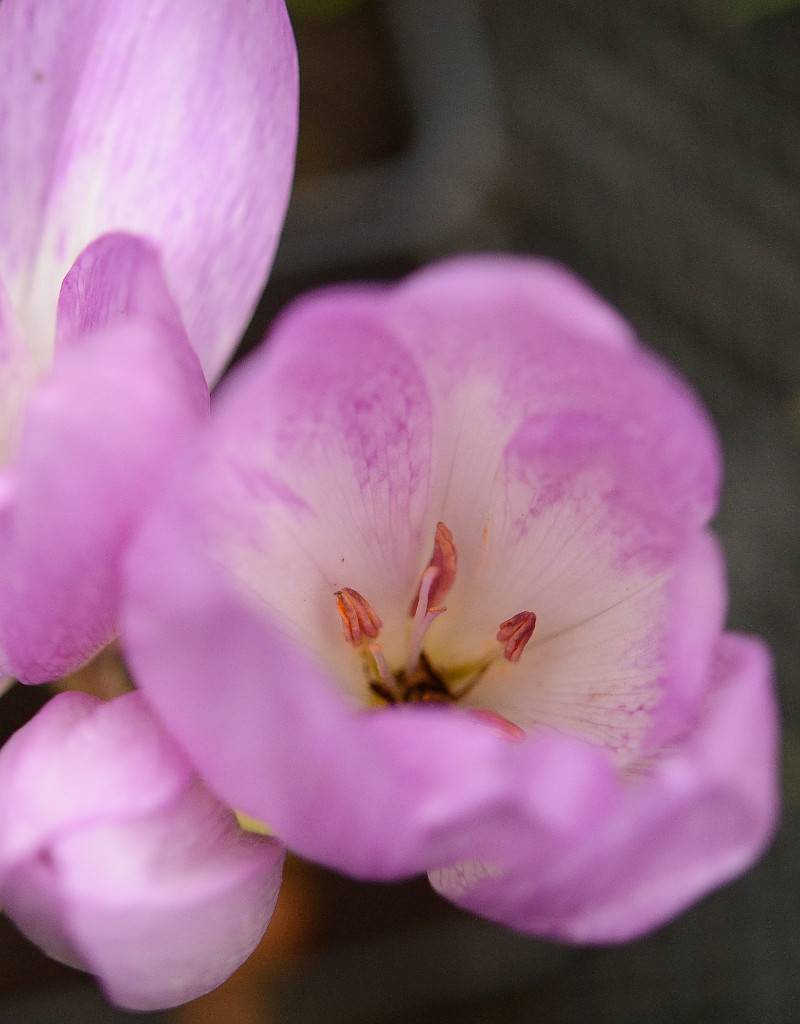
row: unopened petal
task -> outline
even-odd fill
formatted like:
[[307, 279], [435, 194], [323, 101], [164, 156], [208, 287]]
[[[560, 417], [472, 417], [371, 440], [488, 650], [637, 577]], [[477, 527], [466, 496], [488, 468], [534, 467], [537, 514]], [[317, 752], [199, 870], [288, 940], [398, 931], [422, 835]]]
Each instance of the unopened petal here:
[[0, 900], [11, 919], [49, 954], [97, 975], [111, 1000], [131, 1009], [156, 1009], [187, 1001], [218, 985], [244, 960], [258, 942], [272, 914], [280, 882], [283, 849], [275, 840], [242, 832], [233, 814], [203, 788], [174, 744], [152, 718], [138, 694], [129, 694], [107, 705], [80, 693], [60, 694], [0, 751]]

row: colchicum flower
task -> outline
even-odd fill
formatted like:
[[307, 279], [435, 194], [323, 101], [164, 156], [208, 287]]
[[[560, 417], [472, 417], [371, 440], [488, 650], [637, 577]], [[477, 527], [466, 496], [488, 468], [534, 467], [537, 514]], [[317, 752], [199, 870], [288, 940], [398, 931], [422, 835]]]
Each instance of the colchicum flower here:
[[293, 167], [297, 116], [296, 52], [283, 0], [143, 0], [134, 4], [92, 0], [3, 0], [0, 4], [0, 451], [0, 672], [32, 683], [59, 677], [87, 660], [112, 638], [117, 625], [121, 553], [174, 457], [208, 412], [207, 380], [214, 381], [246, 324], [271, 262], [287, 202]]
[[123, 640], [142, 691], [223, 801], [259, 820], [304, 855], [358, 877], [388, 880], [426, 871], [437, 890], [461, 906], [524, 931], [576, 941], [622, 941], [658, 924], [749, 865], [767, 842], [776, 817], [775, 716], [768, 654], [757, 639], [723, 633], [725, 586], [721, 553], [706, 527], [716, 505], [719, 477], [718, 445], [707, 417], [684, 383], [637, 344], [619, 317], [565, 271], [541, 261], [486, 257], [447, 262], [419, 273], [398, 287], [338, 287], [301, 300], [279, 321], [270, 342], [224, 384], [211, 422], [164, 493], [131, 553], [123, 609]]
[[0, 898], [0, 902], [25, 933], [56, 959], [98, 974], [110, 999], [133, 1009], [152, 1009], [181, 1003], [219, 984], [243, 961], [259, 940], [271, 916], [280, 883], [283, 849], [275, 840], [242, 832], [233, 814], [206, 791], [178, 748], [151, 716], [139, 694], [127, 694], [107, 704], [85, 694], [65, 693], [54, 698], [0, 750]]

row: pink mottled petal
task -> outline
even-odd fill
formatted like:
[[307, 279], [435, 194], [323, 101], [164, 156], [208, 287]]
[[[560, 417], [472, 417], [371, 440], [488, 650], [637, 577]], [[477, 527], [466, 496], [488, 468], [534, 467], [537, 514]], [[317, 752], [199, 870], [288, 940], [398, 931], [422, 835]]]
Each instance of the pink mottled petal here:
[[140, 316], [159, 321], [176, 334], [184, 333], [180, 316], [164, 279], [160, 258], [154, 246], [145, 239], [122, 233], [101, 236], [81, 252], [62, 283], [57, 312], [56, 345], [61, 346], [78, 341], [92, 332], [117, 320]]
[[776, 714], [768, 654], [761, 644], [749, 638], [727, 635], [719, 643], [713, 671], [713, 682], [701, 720], [684, 740], [623, 781], [614, 811], [541, 872], [530, 872], [529, 861], [537, 856], [537, 832], [531, 825], [528, 840], [509, 850], [503, 864], [470, 863], [432, 873], [433, 885], [458, 905], [525, 931], [580, 942], [625, 941], [663, 922], [714, 887], [732, 879], [755, 861], [773, 832], [777, 813]]
[[[627, 434], [626, 425], [576, 411], [526, 419], [506, 448], [481, 516], [470, 535], [469, 521], [476, 502], [454, 499], [454, 521], [463, 524], [461, 574], [448, 601], [449, 613], [432, 633], [428, 650], [436, 665], [447, 658], [458, 664], [478, 663], [488, 653], [500, 653], [495, 637], [497, 625], [524, 608], [537, 615], [536, 629], [518, 665], [499, 658], [467, 698], [468, 705], [493, 708], [524, 727], [545, 723], [613, 749], [623, 764], [686, 726], [706, 683], [711, 654], [722, 627], [726, 594], [721, 560], [712, 539], [696, 534], [691, 507], [693, 496], [682, 470]], [[662, 411], [677, 433], [684, 407], [677, 402]], [[663, 714], [670, 719], [655, 727], [654, 717]]]
[[632, 333], [619, 316], [568, 272], [538, 259], [482, 256], [442, 262], [418, 272], [386, 296], [383, 321], [414, 355], [429, 387], [434, 415], [433, 502], [463, 548], [479, 543], [487, 504], [505, 448], [526, 420], [563, 416], [579, 417], [617, 430], [651, 456], [653, 477], [662, 472], [670, 483], [670, 496], [680, 500], [673, 516], [688, 530], [704, 525], [716, 507], [720, 463], [717, 442], [708, 418], [685, 384], [664, 364], [633, 343]]
[[51, 343], [57, 294], [63, 277], [82, 249], [98, 236], [120, 230], [148, 236], [162, 253], [168, 283], [209, 378], [215, 377], [230, 354], [260, 292], [273, 257], [287, 202], [293, 167], [297, 117], [297, 54], [283, 1], [144, 0], [136, 5], [74, 0], [45, 5], [32, 0], [4, 0], [0, 9], [0, 64], [4, 72], [0, 101], [0, 267], [30, 335], [41, 348]]
[[432, 416], [427, 390], [415, 360], [383, 327], [370, 302], [357, 293], [350, 302], [343, 291], [340, 302], [300, 304], [277, 324], [269, 345], [223, 383], [214, 405], [214, 433], [204, 454], [209, 463], [200, 476], [198, 502], [208, 509], [217, 557], [229, 565], [242, 591], [271, 613], [279, 627], [307, 644], [333, 668], [351, 671], [354, 653], [343, 641], [335, 594], [346, 587], [359, 591], [382, 621], [381, 640], [388, 657], [398, 656], [404, 642], [408, 606], [434, 535], [427, 532]]
[[196, 997], [219, 984], [247, 957], [259, 940], [271, 916], [279, 887], [284, 848], [272, 839], [243, 833], [233, 816], [199, 784], [180, 751], [149, 714], [139, 694], [128, 694], [106, 706], [85, 694], [60, 694], [0, 751], [0, 901], [21, 930], [54, 957], [96, 974], [111, 1000], [130, 1009], [150, 1010], [175, 1005]]
[[75, 669], [111, 639], [116, 629], [121, 556], [135, 527], [173, 461], [207, 413], [208, 397], [197, 361], [185, 341], [162, 323], [132, 320], [96, 333], [79, 345], [61, 350], [51, 376], [36, 388], [29, 401], [11, 479], [10, 493], [0, 521], [0, 642], [14, 675], [30, 683], [53, 679]]

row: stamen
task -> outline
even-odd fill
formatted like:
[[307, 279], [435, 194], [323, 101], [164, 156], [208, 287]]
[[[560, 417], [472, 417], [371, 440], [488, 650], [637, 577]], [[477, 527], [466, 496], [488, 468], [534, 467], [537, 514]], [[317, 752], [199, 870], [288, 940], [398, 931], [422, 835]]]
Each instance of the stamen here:
[[426, 593], [427, 605], [423, 602], [423, 610], [440, 607], [452, 588], [456, 577], [457, 567], [457, 553], [452, 533], [443, 522], [438, 522], [436, 527], [433, 551], [428, 565], [423, 573], [417, 592], [409, 608], [409, 616], [414, 617], [417, 612], [426, 575], [432, 569], [438, 570], [430, 579]]
[[524, 650], [534, 631], [536, 620], [535, 614], [529, 611], [522, 611], [501, 623], [496, 634], [497, 641], [504, 644], [504, 656], [510, 662], [515, 663], [519, 661]]
[[373, 639], [378, 636], [382, 623], [365, 598], [358, 592], [351, 588], [344, 588], [335, 593], [338, 611], [341, 618], [346, 641], [355, 647], [359, 646], [365, 638]]
[[472, 716], [480, 720], [491, 727], [505, 738], [512, 742], [520, 742], [524, 740], [526, 736], [525, 732], [522, 728], [503, 716], [487, 709], [479, 708], [472, 708], [468, 710]]

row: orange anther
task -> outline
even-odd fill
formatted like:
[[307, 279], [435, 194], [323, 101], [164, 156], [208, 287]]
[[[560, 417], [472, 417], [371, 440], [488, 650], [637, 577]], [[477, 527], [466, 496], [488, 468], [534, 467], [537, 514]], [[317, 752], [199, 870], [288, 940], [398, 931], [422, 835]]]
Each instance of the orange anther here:
[[378, 636], [382, 623], [366, 599], [358, 592], [351, 588], [344, 588], [335, 594], [338, 611], [342, 621], [344, 635], [347, 642], [354, 646], [359, 646], [365, 638], [373, 639]]
[[518, 662], [528, 642], [534, 631], [536, 620], [535, 614], [529, 611], [522, 611], [501, 623], [496, 634], [496, 640], [504, 645], [504, 655], [507, 660], [514, 663]]

